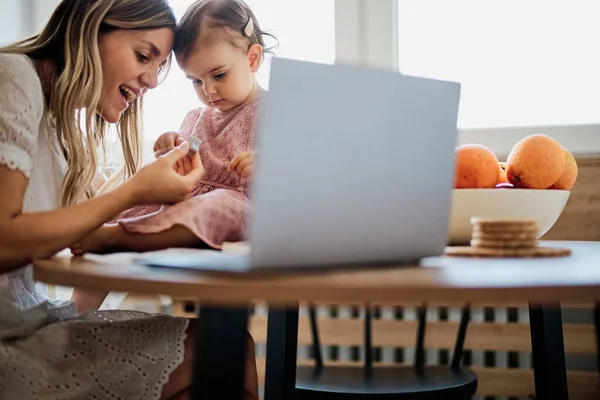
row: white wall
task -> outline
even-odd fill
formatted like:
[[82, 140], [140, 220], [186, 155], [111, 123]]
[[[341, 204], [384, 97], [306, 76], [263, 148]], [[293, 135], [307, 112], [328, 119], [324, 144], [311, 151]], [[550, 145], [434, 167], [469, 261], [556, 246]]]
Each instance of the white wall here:
[[23, 35], [23, 31], [22, 0], [0, 0], [0, 26], [2, 27], [0, 30], [0, 45], [9, 43], [20, 39]]
[[44, 25], [60, 0], [0, 0], [0, 44], [7, 44], [22, 39], [39, 31]]
[[24, 13], [28, 19], [28, 26], [32, 33], [34, 33], [41, 29], [47, 21], [49, 17], [56, 7], [60, 2], [60, 0], [24, 0], [23, 3], [30, 3], [27, 7], [27, 12]]

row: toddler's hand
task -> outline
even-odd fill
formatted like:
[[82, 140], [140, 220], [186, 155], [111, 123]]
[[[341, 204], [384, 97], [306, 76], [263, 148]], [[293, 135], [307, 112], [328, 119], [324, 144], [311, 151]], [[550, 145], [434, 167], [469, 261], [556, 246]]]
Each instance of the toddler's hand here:
[[[170, 131], [160, 135], [155, 142], [153, 150], [155, 158], [157, 158], [165, 154], [174, 148], [177, 147], [184, 142], [183, 138], [180, 134], [176, 132]], [[176, 165], [174, 165], [174, 170], [181, 175], [185, 175], [187, 170], [189, 173], [189, 169], [185, 168], [184, 161], [183, 159], [177, 161]]]
[[228, 171], [237, 173], [241, 177], [250, 180], [254, 174], [255, 164], [255, 153], [252, 151], [247, 151], [238, 154], [231, 162], [228, 167]]
[[167, 132], [160, 135], [155, 142], [153, 150], [154, 151], [155, 159], [166, 153], [172, 149], [179, 146], [184, 140], [180, 134], [176, 132]]

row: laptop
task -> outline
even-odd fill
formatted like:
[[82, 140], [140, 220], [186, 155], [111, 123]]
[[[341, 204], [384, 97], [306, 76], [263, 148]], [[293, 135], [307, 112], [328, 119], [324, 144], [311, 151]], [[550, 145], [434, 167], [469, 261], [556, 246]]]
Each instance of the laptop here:
[[248, 222], [250, 255], [231, 255], [215, 252], [209, 256], [169, 255], [142, 260], [146, 265], [209, 270], [239, 271], [316, 268], [381, 264], [409, 264], [425, 257], [441, 254], [446, 244], [455, 165], [455, 148], [457, 144], [457, 121], [460, 93], [460, 83], [408, 76], [387, 70], [339, 64], [329, 65], [274, 57], [272, 62], [269, 89], [262, 112], [257, 136], [258, 156], [252, 191], [254, 210]]

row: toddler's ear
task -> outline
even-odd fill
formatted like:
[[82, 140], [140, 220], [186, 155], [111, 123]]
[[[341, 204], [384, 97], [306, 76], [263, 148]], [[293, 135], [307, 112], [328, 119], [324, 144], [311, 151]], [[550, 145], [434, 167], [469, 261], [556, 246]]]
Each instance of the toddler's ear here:
[[250, 66], [251, 71], [254, 73], [258, 71], [262, 62], [263, 50], [262, 46], [258, 44], [252, 44], [248, 50], [248, 58]]

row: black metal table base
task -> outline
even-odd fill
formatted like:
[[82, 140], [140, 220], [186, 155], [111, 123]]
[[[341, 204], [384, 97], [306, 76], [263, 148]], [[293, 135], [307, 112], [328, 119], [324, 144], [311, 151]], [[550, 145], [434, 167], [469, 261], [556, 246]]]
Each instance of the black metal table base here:
[[[203, 306], [199, 311], [199, 325], [195, 358], [192, 398], [203, 399], [242, 399], [244, 386], [248, 312], [247, 308], [232, 308]], [[530, 304], [529, 308], [536, 400], [568, 400], [568, 393], [561, 310], [560, 304], [544, 305]], [[270, 316], [278, 316], [269, 319], [268, 323], [266, 379], [265, 384], [265, 400], [287, 400], [293, 398], [295, 389], [297, 340], [298, 334], [298, 306], [270, 310]]]
[[[530, 304], [530, 324], [536, 396], [536, 400], [568, 400], [568, 393], [562, 323], [562, 317], [560, 304], [543, 305]], [[269, 327], [267, 345], [267, 369], [265, 387], [265, 400], [285, 400], [292, 399], [295, 387], [297, 334], [298, 324], [298, 307], [292, 307], [287, 309], [270, 311], [270, 315], [278, 317], [269, 320]]]
[[568, 393], [566, 367], [563, 336], [562, 317], [560, 303], [540, 305], [529, 304], [531, 338], [536, 400], [568, 400]]
[[245, 360], [247, 341], [248, 308], [234, 308], [203, 306], [199, 310], [199, 323], [196, 344], [192, 392], [192, 399], [242, 399], [244, 394]]
[[264, 396], [265, 400], [288, 400], [294, 398], [296, 375], [297, 343], [298, 339], [298, 306], [280, 309], [270, 307], [269, 312], [267, 339], [266, 370], [265, 371], [265, 391]]
[[596, 352], [597, 370], [600, 380], [600, 302], [595, 303], [594, 310], [594, 322], [595, 328], [596, 348]]

